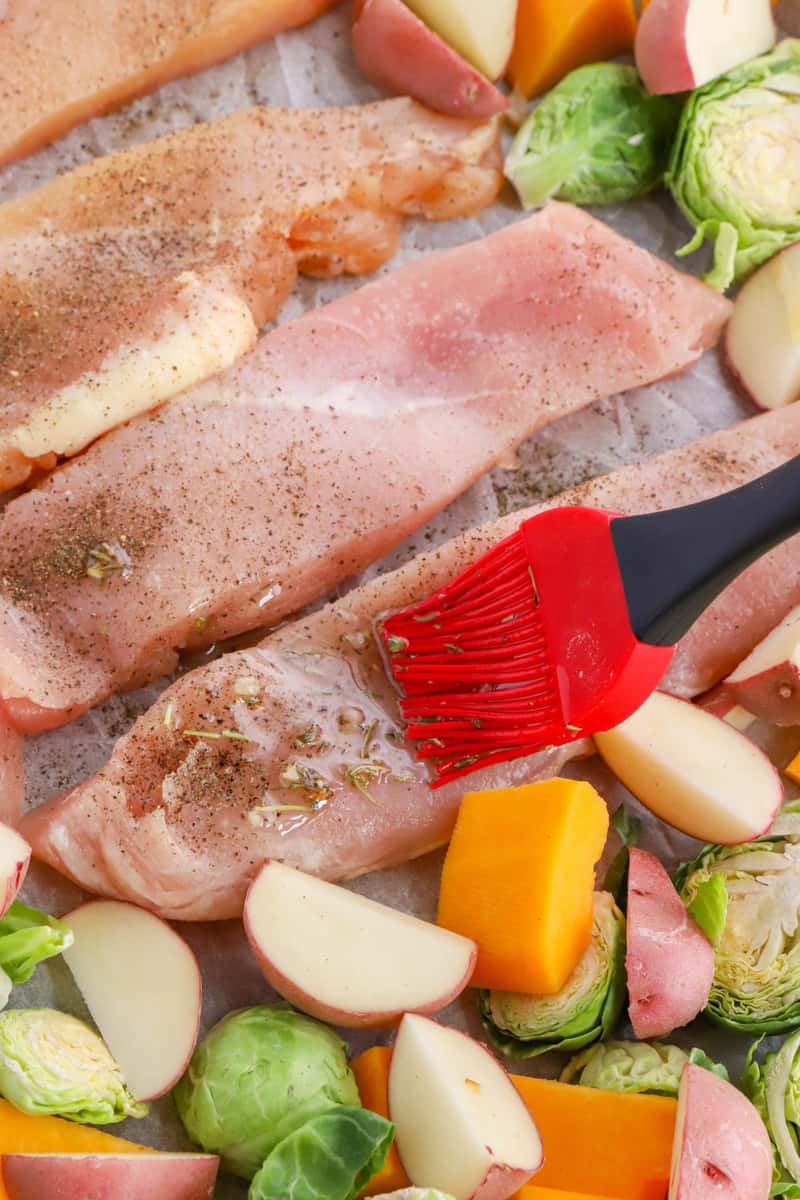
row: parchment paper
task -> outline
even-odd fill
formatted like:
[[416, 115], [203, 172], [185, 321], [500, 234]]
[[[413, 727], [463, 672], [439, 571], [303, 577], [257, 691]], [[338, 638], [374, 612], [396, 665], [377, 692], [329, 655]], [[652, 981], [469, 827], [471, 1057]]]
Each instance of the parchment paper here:
[[[712, 352], [687, 375], [599, 403], [544, 430], [522, 447], [517, 469], [494, 471], [380, 563], [371, 567], [364, 578], [389, 569], [467, 527], [544, 498], [576, 482], [679, 445], [753, 414], [754, 409], [731, 390]], [[344, 104], [380, 98], [354, 67], [349, 48], [349, 3], [344, 4], [309, 27], [281, 36], [200, 75], [173, 84], [115, 114], [87, 123], [41, 154], [0, 171], [0, 201], [19, 195], [85, 160], [257, 103], [303, 106]], [[30, 805], [80, 781], [103, 764], [116, 739], [161, 690], [153, 686], [112, 700], [70, 726], [27, 742], [26, 765]], [[203, 1030], [236, 1007], [275, 1000], [248, 953], [239, 922], [181, 927], [200, 957], [204, 982]], [[596, 210], [597, 216], [667, 261], [687, 238], [687, 229], [668, 197], [660, 194], [633, 204]], [[433, 918], [442, 854], [433, 854], [406, 866], [365, 877], [352, 885], [356, 890], [425, 918]], [[387, 270], [429, 250], [472, 240], [522, 215], [508, 189], [498, 204], [478, 218], [442, 225], [408, 222], [401, 250]], [[649, 817], [596, 759], [573, 765], [571, 773], [591, 780], [614, 808], [623, 800], [645, 820], [644, 846], [659, 854], [668, 867], [697, 851], [697, 844]], [[12, 1005], [49, 1005], [87, 1016], [67, 969], [59, 961], [41, 966], [30, 983], [13, 991]], [[116, 1132], [163, 1149], [189, 1148], [168, 1096], [152, 1106], [149, 1118], [114, 1128]], [[27, 901], [61, 915], [81, 899], [81, 892], [46, 868], [34, 866], [23, 893]], [[701, 1044], [737, 1071], [748, 1042], [699, 1021], [671, 1039], [686, 1046]], [[281, 313], [282, 322], [359, 285], [357, 279], [319, 282], [303, 279]], [[756, 730], [780, 766], [800, 747], [800, 732]], [[443, 1016], [460, 1027], [479, 1033], [471, 992]], [[548, 1075], [558, 1074], [564, 1059], [552, 1054], [513, 1069]], [[354, 1052], [390, 1035], [343, 1033]], [[222, 1178], [216, 1195], [229, 1200], [246, 1195], [241, 1183]], [[683, 268], [699, 274], [706, 264], [701, 255], [683, 261]], [[338, 595], [360, 581], [355, 578], [339, 586]]]

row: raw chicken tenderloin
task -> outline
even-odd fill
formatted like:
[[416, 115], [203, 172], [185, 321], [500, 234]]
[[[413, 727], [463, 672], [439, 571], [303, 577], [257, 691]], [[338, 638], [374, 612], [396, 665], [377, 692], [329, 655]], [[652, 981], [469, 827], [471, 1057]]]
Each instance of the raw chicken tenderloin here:
[[0, 165], [29, 154], [56, 139], [81, 122], [104, 113], [171, 80], [201, 70], [286, 29], [307, 23], [331, 6], [334, 0], [185, 0], [150, 0], [133, 3], [125, 0], [4, 0], [0, 13], [0, 61], [3, 65], [3, 119], [0, 137]]
[[[233, 653], [178, 680], [122, 739], [103, 771], [70, 793], [28, 813], [20, 828], [39, 856], [88, 890], [141, 903], [169, 917], [210, 920], [238, 914], [247, 886], [260, 863], [270, 856], [335, 881], [417, 856], [448, 840], [465, 785], [462, 779], [433, 792], [427, 785], [427, 768], [416, 762], [398, 729], [395, 699], [369, 631], [378, 615], [429, 595], [536, 511], [532, 508], [474, 530], [366, 585], [306, 619], [286, 626], [254, 648]], [[589, 504], [633, 514], [710, 497], [748, 480], [795, 454], [800, 436], [800, 405], [764, 415], [638, 466], [628, 467], [564, 494], [551, 503]], [[702, 691], [728, 671], [800, 598], [800, 538], [794, 539], [748, 569], [711, 607], [680, 646], [666, 685], [686, 696]], [[556, 773], [578, 746], [552, 750], [478, 772], [469, 778], [469, 787], [505, 786]]]
[[0, 208], [0, 492], [24, 481], [35, 467], [51, 467], [59, 457], [74, 455], [104, 432], [229, 366], [254, 344], [259, 326], [277, 314], [300, 272], [320, 276], [370, 273], [396, 251], [404, 214], [446, 219], [475, 213], [494, 200], [501, 184], [498, 125], [438, 116], [406, 98], [355, 107], [319, 109], [254, 108], [95, 160]]
[[11, 502], [0, 516], [0, 695], [11, 723], [25, 733], [64, 723], [116, 690], [162, 675], [174, 667], [179, 646], [202, 647], [243, 631], [274, 624], [383, 554], [546, 422], [593, 400], [683, 369], [715, 340], [730, 304], [574, 207], [555, 206], [477, 242], [430, 256], [278, 329], [231, 371], [107, 436], [32, 491]]

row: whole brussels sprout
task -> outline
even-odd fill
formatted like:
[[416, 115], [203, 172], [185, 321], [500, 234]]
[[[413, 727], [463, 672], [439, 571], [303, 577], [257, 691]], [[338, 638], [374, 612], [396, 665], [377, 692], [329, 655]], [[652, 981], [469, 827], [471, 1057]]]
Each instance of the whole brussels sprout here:
[[484, 991], [479, 994], [479, 1013], [490, 1040], [496, 1048], [510, 1057], [521, 1058], [533, 1057], [551, 1050], [577, 1050], [609, 1034], [619, 1017], [625, 999], [625, 920], [609, 892], [595, 892], [593, 904], [593, 922], [591, 942], [572, 975], [560, 992], [554, 995], [532, 995], [499, 991]]
[[672, 96], [652, 96], [647, 92], [635, 67], [613, 63], [598, 63], [574, 69], [543, 98], [526, 119], [515, 138], [506, 160], [505, 173], [517, 190], [525, 207], [537, 206], [555, 198], [583, 205], [616, 203], [641, 195], [657, 185], [663, 176], [680, 113], [680, 103]]
[[143, 1117], [148, 1106], [137, 1103], [126, 1087], [119, 1068], [101, 1038], [84, 1022], [54, 1009], [8, 1009], [0, 1015], [0, 1093], [16, 1107], [31, 1115], [56, 1115], [91, 1124], [112, 1124], [130, 1117]]
[[200, 1042], [185, 1074], [172, 1091], [177, 1109], [188, 1135], [206, 1151], [219, 1154], [226, 1170], [248, 1180], [254, 1175], [277, 1144], [311, 1118], [339, 1105], [360, 1107], [360, 1098], [354, 1077], [347, 1065], [345, 1045], [331, 1029], [283, 1004], [242, 1009], [225, 1016]]
[[776, 1052], [768, 1053], [761, 1063], [755, 1057], [761, 1040], [751, 1047], [742, 1079], [742, 1088], [760, 1113], [769, 1134], [773, 1150], [775, 1185], [771, 1194], [800, 1198], [800, 1031], [790, 1036]]
[[733, 69], [690, 94], [683, 111], [666, 178], [674, 197], [697, 233], [681, 253], [689, 253], [707, 239], [714, 244], [714, 267], [705, 280], [722, 291], [782, 248], [800, 239], [800, 168], [797, 147], [800, 136], [800, 40], [786, 39], [770, 52]]

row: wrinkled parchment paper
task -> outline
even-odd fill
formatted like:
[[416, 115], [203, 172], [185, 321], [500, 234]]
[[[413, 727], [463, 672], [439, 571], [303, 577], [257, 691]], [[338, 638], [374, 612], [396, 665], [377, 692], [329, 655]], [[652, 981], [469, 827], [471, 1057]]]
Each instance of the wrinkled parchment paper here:
[[[541, 431], [521, 448], [516, 470], [495, 470], [385, 559], [371, 567], [363, 578], [389, 569], [463, 529], [541, 499], [582, 480], [646, 458], [752, 415], [754, 409], [730, 389], [712, 352], [684, 376], [596, 404]], [[10, 199], [91, 158], [257, 103], [302, 106], [346, 104], [380, 98], [354, 67], [349, 48], [349, 2], [307, 28], [289, 33], [190, 79], [178, 81], [116, 113], [76, 129], [54, 147], [0, 172], [0, 201]], [[27, 742], [26, 767], [30, 805], [85, 778], [103, 763], [116, 740], [161, 690], [153, 686], [112, 700], [70, 726]], [[200, 957], [204, 983], [203, 1030], [233, 1008], [275, 1000], [249, 954], [239, 922], [180, 927]], [[687, 230], [668, 197], [660, 195], [633, 204], [596, 210], [598, 217], [667, 261], [687, 238]], [[357, 891], [430, 920], [434, 917], [442, 854], [437, 852], [409, 865], [367, 876], [352, 885]], [[408, 222], [401, 251], [387, 269], [426, 252], [477, 238], [521, 216], [510, 190], [482, 217], [443, 225]], [[659, 854], [668, 866], [696, 852], [697, 844], [649, 817], [596, 759], [572, 765], [571, 773], [590, 780], [615, 808], [623, 800], [646, 821], [643, 845]], [[52, 1005], [85, 1016], [86, 1011], [63, 962], [42, 965], [30, 983], [13, 991], [12, 1005]], [[112, 1130], [162, 1149], [190, 1148], [168, 1097], [152, 1105], [149, 1117]], [[47, 868], [34, 866], [23, 894], [28, 901], [60, 915], [81, 899], [81, 893]], [[687, 1046], [700, 1043], [738, 1072], [748, 1040], [720, 1032], [702, 1020], [670, 1039]], [[279, 318], [285, 321], [360, 284], [356, 279], [325, 282], [302, 279]], [[756, 730], [780, 766], [800, 747], [800, 731]], [[473, 995], [469, 993], [443, 1015], [447, 1021], [478, 1034]], [[536, 1074], [556, 1075], [565, 1060], [551, 1054], [514, 1068]], [[238, 1181], [223, 1177], [216, 1195], [222, 1200], [244, 1197], [246, 1190]], [[344, 1033], [354, 1052], [390, 1035]], [[697, 254], [682, 265], [699, 274], [706, 264]], [[360, 581], [354, 578], [339, 586], [338, 595]], [[608, 856], [617, 848], [611, 835]]]

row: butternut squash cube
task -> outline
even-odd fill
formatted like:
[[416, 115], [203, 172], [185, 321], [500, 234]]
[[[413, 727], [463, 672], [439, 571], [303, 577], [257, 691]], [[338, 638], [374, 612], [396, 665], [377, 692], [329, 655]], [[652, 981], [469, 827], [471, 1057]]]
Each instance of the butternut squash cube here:
[[591, 63], [602, 61], [632, 49], [637, 23], [633, 0], [544, 0], [519, 0], [515, 41], [508, 69], [509, 78], [525, 96], [530, 97], [548, 90], [575, 68]]
[[443, 867], [438, 913], [439, 925], [473, 939], [479, 948], [472, 986], [528, 993], [555, 994], [563, 987], [590, 943], [595, 866], [602, 853], [608, 831], [608, 813], [604, 801], [588, 783], [564, 779], [555, 779], [515, 788], [466, 793]]
[[[611, 1200], [665, 1200], [669, 1188], [670, 1166], [677, 1102], [670, 1097], [615, 1092], [538, 1078], [511, 1076], [539, 1129], [544, 1149], [544, 1164], [532, 1185], [518, 1193], [519, 1200], [576, 1200], [575, 1194], [585, 1197], [607, 1197]], [[554, 1189], [553, 1194], [540, 1196], [541, 1189]]]
[[[391, 1047], [377, 1046], [364, 1051], [350, 1063], [364, 1108], [388, 1119], [389, 1114], [388, 1099], [388, 1077], [392, 1054]], [[365, 1196], [379, 1195], [408, 1187], [411, 1183], [402, 1167], [396, 1146], [392, 1144], [383, 1167], [369, 1182], [361, 1194]]]

